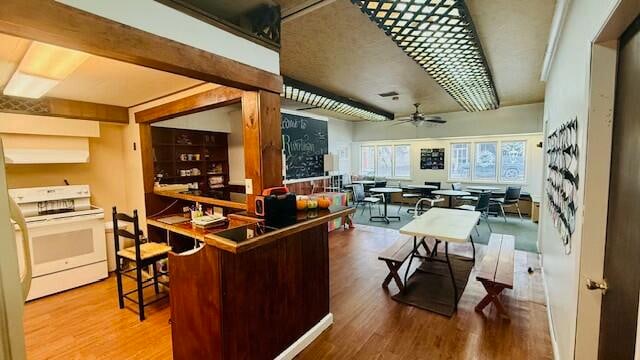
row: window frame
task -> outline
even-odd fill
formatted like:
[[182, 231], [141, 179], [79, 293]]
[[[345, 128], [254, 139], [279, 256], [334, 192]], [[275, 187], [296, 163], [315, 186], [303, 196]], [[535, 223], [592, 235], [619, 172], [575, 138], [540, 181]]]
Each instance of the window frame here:
[[[447, 177], [448, 182], [458, 182], [462, 181], [466, 182], [470, 182], [473, 180], [472, 177], [473, 168], [474, 164], [473, 159], [474, 154], [473, 153], [473, 145], [472, 147], [473, 142], [450, 142], [449, 147], [449, 162], [448, 160], [449, 165], [447, 171]], [[463, 178], [456, 178], [452, 177], [452, 168], [454, 163], [453, 158], [453, 152], [454, 154], [453, 147], [456, 145], [466, 145], [467, 147], [468, 161], [470, 165], [469, 173], [467, 177]]]
[[364, 176], [372, 176], [370, 175], [365, 173], [363, 167], [363, 162], [364, 164], [363, 157], [363, 152], [364, 148], [373, 148], [373, 175], [375, 178], [376, 170], [376, 152], [377, 150], [375, 145], [361, 145], [360, 148], [360, 158], [359, 175]]
[[[528, 162], [529, 162], [527, 149], [528, 147], [528, 140], [524, 139], [512, 139], [510, 140], [500, 141], [499, 148], [499, 169], [498, 180], [500, 184], [512, 184], [523, 185], [527, 183], [528, 169]], [[524, 162], [523, 177], [523, 181], [506, 181], [502, 180], [502, 147], [503, 143], [519, 143], [523, 143], [523, 156]]]
[[[521, 138], [514, 138], [507, 140], [499, 140], [467, 141], [449, 142], [449, 153], [446, 158], [448, 159], [447, 170], [447, 182], [460, 182], [474, 184], [472, 183], [482, 184], [480, 183], [502, 185], [526, 185], [528, 180], [528, 171], [529, 161], [528, 152], [529, 140]], [[502, 172], [502, 143], [513, 143], [515, 142], [519, 142], [524, 144], [524, 151], [523, 155], [524, 161], [524, 173], [522, 181], [503, 181], [501, 176]], [[496, 174], [496, 178], [492, 180], [475, 179], [476, 144], [480, 144], [483, 143], [497, 143]], [[469, 153], [470, 167], [469, 177], [465, 178], [451, 178], [451, 168], [453, 164], [453, 146], [458, 144], [467, 144]]]
[[[359, 174], [362, 176], [371, 176], [363, 172], [363, 150], [366, 148], [374, 148], [374, 166], [373, 177], [383, 177], [386, 179], [411, 180], [412, 168], [411, 153], [412, 155], [412, 144], [408, 143], [401, 143], [397, 144], [389, 143], [382, 143], [378, 144], [360, 144], [360, 155]], [[409, 151], [408, 161], [409, 163], [409, 176], [396, 176], [396, 148], [401, 146], [408, 147]], [[378, 155], [378, 147], [391, 147], [391, 176], [382, 176], [378, 174], [378, 168], [379, 164]]]
[[[412, 148], [411, 144], [394, 144], [393, 147], [393, 169], [392, 173], [393, 175], [393, 179], [411, 179], [412, 169], [412, 162], [411, 160]], [[396, 148], [399, 147], [407, 147], [408, 149], [408, 165], [409, 171], [408, 175], [397, 175], [396, 170]]]
[[[473, 142], [473, 159], [471, 171], [471, 181], [475, 183], [496, 183], [498, 182], [500, 166], [501, 164], [500, 160], [501, 142], [499, 141], [479, 141], [477, 142]], [[494, 167], [494, 177], [490, 179], [486, 178], [485, 179], [477, 178], [476, 171], [476, 167], [478, 151], [478, 147], [484, 144], [494, 144], [496, 151], [496, 155]]]

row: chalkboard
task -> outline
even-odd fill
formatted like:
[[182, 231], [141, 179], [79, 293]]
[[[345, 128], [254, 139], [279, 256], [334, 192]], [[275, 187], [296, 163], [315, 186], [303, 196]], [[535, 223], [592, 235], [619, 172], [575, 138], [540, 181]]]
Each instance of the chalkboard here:
[[444, 162], [445, 148], [437, 148], [435, 149], [421, 149], [420, 169], [440, 170], [444, 169]]
[[308, 117], [282, 113], [281, 118], [283, 145], [283, 150], [285, 157], [286, 175], [286, 179], [301, 179], [324, 176], [324, 155], [328, 153], [328, 130], [326, 121], [315, 119]]

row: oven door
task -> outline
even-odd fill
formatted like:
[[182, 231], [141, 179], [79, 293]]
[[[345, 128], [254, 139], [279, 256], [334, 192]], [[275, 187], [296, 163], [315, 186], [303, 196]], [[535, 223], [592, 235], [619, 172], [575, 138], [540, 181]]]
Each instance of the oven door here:
[[[99, 262], [106, 261], [106, 247], [103, 214], [94, 214], [27, 223], [27, 227], [29, 234], [29, 240], [31, 248], [31, 257], [33, 272], [33, 277], [36, 277]], [[16, 230], [16, 240], [21, 238], [20, 230]], [[18, 242], [19, 252], [23, 246]], [[20, 269], [24, 267], [24, 263], [20, 263]]]

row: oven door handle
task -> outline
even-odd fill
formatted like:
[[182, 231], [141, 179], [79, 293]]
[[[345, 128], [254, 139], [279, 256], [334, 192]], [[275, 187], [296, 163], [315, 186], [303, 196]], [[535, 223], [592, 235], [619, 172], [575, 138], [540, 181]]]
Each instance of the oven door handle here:
[[31, 288], [32, 274], [32, 269], [31, 254], [29, 238], [26, 222], [24, 217], [19, 207], [11, 197], [9, 197], [9, 206], [11, 219], [13, 219], [20, 228], [22, 239], [22, 245], [24, 261], [24, 274], [21, 274], [21, 281], [23, 297], [25, 301]]

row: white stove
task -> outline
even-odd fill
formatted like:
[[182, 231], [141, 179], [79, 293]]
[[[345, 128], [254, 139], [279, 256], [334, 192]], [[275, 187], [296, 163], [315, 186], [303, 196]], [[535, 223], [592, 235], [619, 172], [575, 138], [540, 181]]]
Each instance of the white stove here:
[[[25, 218], [29, 234], [33, 272], [32, 286], [27, 301], [100, 280], [107, 277], [107, 264], [103, 209], [90, 205], [90, 189], [88, 185], [70, 185], [66, 186], [9, 189], [9, 194], [19, 206]], [[15, 226], [19, 254], [22, 250], [20, 230]], [[21, 270], [25, 264], [20, 264]]]

